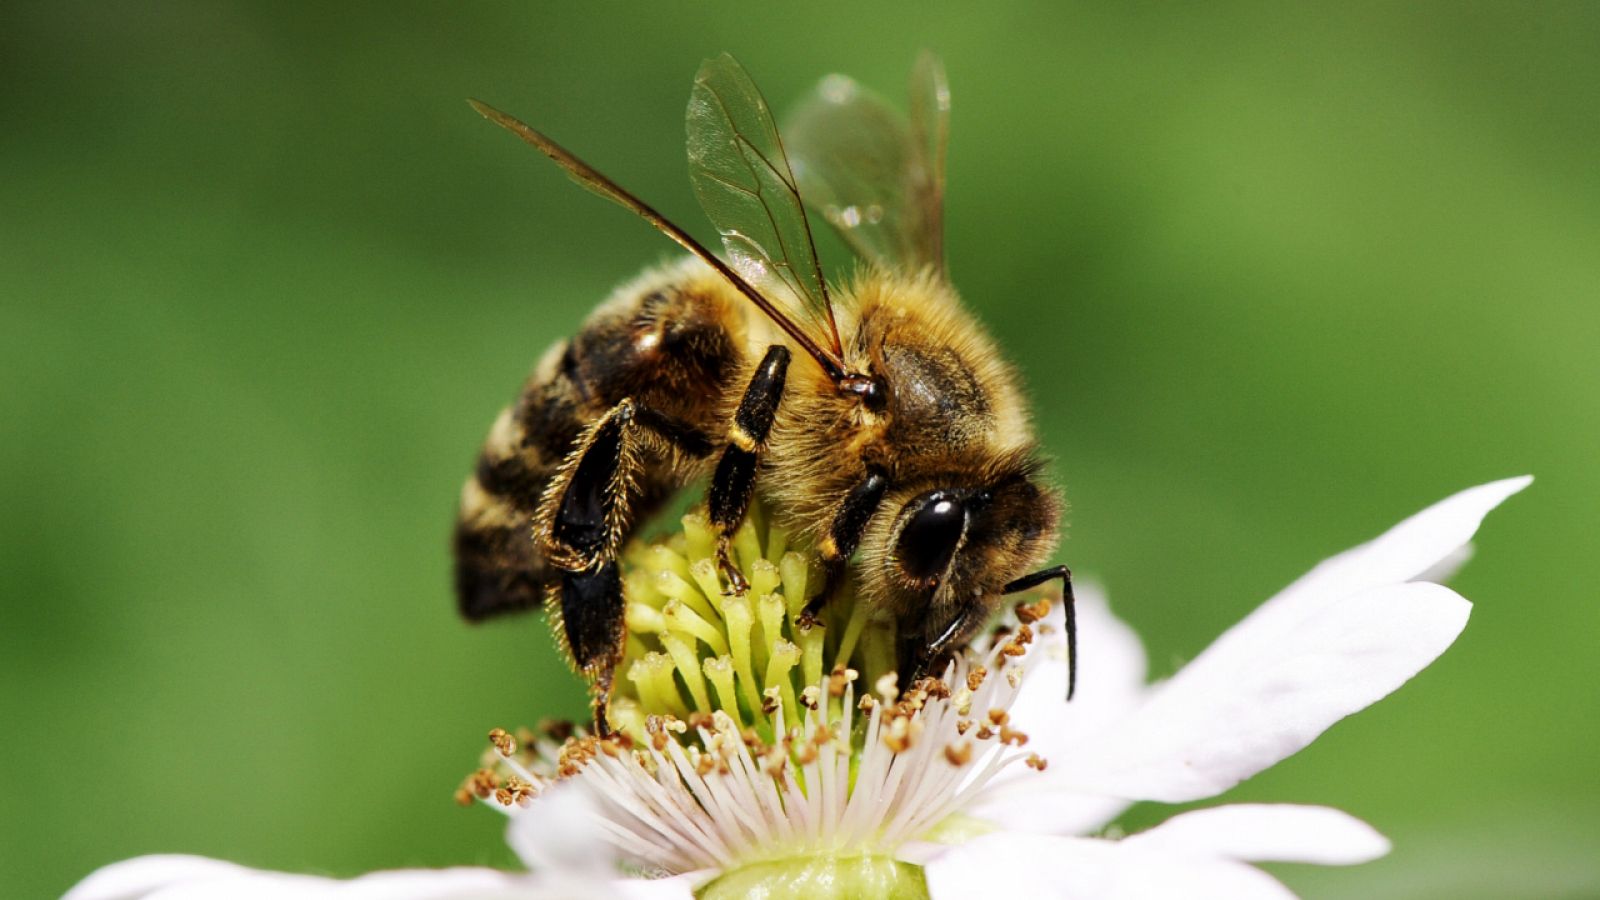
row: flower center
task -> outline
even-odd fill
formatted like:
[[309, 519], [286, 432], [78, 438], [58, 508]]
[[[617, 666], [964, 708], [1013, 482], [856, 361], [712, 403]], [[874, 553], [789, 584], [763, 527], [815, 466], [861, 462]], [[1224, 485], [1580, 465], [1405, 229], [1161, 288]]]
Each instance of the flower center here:
[[1011, 724], [1008, 710], [1022, 683], [1024, 660], [1049, 600], [1020, 604], [1009, 628], [986, 635], [956, 657], [940, 678], [925, 678], [902, 691], [895, 672], [895, 619], [860, 600], [850, 579], [831, 597], [814, 627], [800, 627], [801, 612], [820, 584], [820, 569], [809, 547], [796, 547], [757, 503], [732, 542], [732, 560], [750, 587], [740, 594], [729, 590], [716, 562], [716, 536], [702, 510], [684, 515], [681, 530], [659, 541], [630, 545], [623, 556], [626, 640], [606, 718], [616, 733], [599, 739], [562, 724], [511, 735], [496, 729], [484, 767], [467, 780], [457, 798], [491, 800], [511, 812], [526, 805], [555, 780], [578, 780], [598, 802], [609, 840], [635, 865], [673, 873], [715, 867], [728, 897], [782, 875], [783, 883], [882, 885], [883, 890], [846, 890], [844, 895], [922, 896], [921, 870], [893, 861], [897, 847], [944, 822], [1004, 767], [1023, 760], [1037, 770], [1045, 761], [1020, 749], [1029, 738]]
[[696, 900], [736, 900], [757, 896], [771, 900], [826, 900], [869, 897], [890, 900], [925, 900], [929, 895], [923, 868], [885, 856], [841, 856], [822, 855], [753, 863], [725, 872], [695, 891]]
[[857, 603], [853, 584], [845, 583], [822, 611], [818, 627], [801, 628], [797, 622], [808, 598], [820, 588], [820, 570], [809, 548], [791, 549], [788, 535], [756, 504], [732, 542], [733, 561], [750, 586], [746, 593], [730, 592], [715, 560], [715, 534], [702, 509], [683, 516], [681, 531], [658, 543], [635, 545], [624, 555], [627, 643], [607, 716], [613, 727], [637, 741], [645, 741], [663, 725], [652, 726], [651, 717], [668, 717], [690, 727], [667, 729], [683, 743], [698, 744], [696, 731], [721, 714], [746, 738], [772, 746], [802, 725], [807, 712], [830, 706], [823, 719], [838, 722], [845, 684], [859, 680], [875, 688], [895, 670], [893, 618], [874, 616], [866, 604]]

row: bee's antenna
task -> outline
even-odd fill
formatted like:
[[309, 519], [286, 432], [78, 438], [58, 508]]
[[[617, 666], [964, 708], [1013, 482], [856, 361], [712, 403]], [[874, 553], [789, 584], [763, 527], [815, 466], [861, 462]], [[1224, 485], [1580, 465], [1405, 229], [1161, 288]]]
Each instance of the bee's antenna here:
[[542, 133], [512, 116], [478, 100], [469, 99], [468, 103], [478, 113], [540, 151], [565, 170], [569, 177], [581, 186], [639, 215], [672, 240], [702, 260], [768, 316], [820, 365], [832, 380], [839, 382], [848, 377], [842, 360], [834, 353], [822, 347], [771, 301], [723, 261], [659, 212]]
[[1070, 569], [1063, 564], [1024, 576], [1009, 583], [1002, 589], [1002, 594], [1012, 594], [1031, 589], [1051, 579], [1060, 578], [1062, 582], [1062, 601], [1064, 605], [1065, 623], [1068, 657], [1068, 680], [1066, 700], [1070, 701], [1074, 696], [1077, 677], [1077, 630], [1075, 600]]

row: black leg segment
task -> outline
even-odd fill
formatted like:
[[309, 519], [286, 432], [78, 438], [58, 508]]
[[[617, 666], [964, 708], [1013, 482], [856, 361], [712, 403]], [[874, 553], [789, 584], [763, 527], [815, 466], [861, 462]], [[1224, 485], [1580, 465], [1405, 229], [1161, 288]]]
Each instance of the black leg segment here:
[[801, 622], [812, 624], [835, 592], [845, 572], [848, 561], [857, 548], [866, 528], [890, 485], [889, 475], [881, 469], [874, 467], [868, 469], [866, 477], [853, 488], [835, 515], [829, 531], [818, 548], [824, 570], [823, 589], [808, 601], [800, 617]]
[[571, 453], [559, 491], [540, 512], [548, 557], [559, 573], [546, 602], [559, 611], [563, 639], [574, 664], [594, 680], [596, 728], [603, 734], [606, 730], [604, 713], [624, 637], [624, 598], [615, 556], [632, 520], [636, 478], [648, 433], [670, 446], [691, 455], [706, 455], [711, 442], [697, 429], [624, 398], [590, 429]]
[[923, 677], [934, 674], [942, 671], [951, 651], [966, 642], [973, 628], [981, 625], [982, 621], [975, 621], [974, 615], [984, 608], [976, 605], [965, 606], [933, 641], [925, 642], [923, 632], [914, 629], [901, 633], [898, 637], [899, 646], [898, 659], [900, 670], [910, 673], [910, 679], [901, 683], [901, 690], [907, 690]]
[[582, 453], [567, 483], [550, 525], [551, 538], [557, 545], [579, 557], [587, 559], [603, 554], [607, 542], [609, 526], [615, 519], [614, 505], [627, 502], [627, 498], [616, 496], [619, 471], [624, 463], [626, 429], [633, 421], [635, 409], [631, 401], [624, 400], [608, 415], [591, 434], [588, 441], [576, 451]]
[[1009, 583], [1003, 588], [1002, 593], [1009, 594], [1025, 591], [1052, 579], [1060, 578], [1062, 583], [1062, 599], [1065, 615], [1065, 627], [1068, 655], [1068, 677], [1067, 700], [1071, 700], [1075, 690], [1077, 667], [1077, 634], [1074, 596], [1070, 570], [1066, 565], [1060, 565], [1024, 576]]
[[562, 573], [559, 587], [562, 624], [567, 643], [577, 665], [588, 672], [598, 665], [613, 662], [619, 651], [623, 618], [623, 596], [617, 562], [608, 561], [588, 570]]
[[595, 687], [594, 712], [596, 733], [603, 735], [610, 732], [605, 716], [616, 665], [620, 659], [623, 640], [624, 600], [617, 562], [607, 561], [587, 570], [563, 573], [558, 587], [561, 621], [565, 642], [577, 666], [593, 678]]
[[728, 557], [728, 547], [731, 536], [743, 520], [753, 493], [759, 455], [770, 432], [783, 391], [791, 352], [783, 345], [772, 345], [756, 368], [729, 427], [727, 445], [710, 482], [708, 500], [709, 517], [719, 534], [719, 563], [734, 592], [742, 593], [748, 586]]
[[685, 423], [625, 398], [609, 411], [572, 451], [577, 463], [571, 464], [558, 503], [547, 513], [550, 557], [569, 572], [589, 568], [613, 555], [630, 519], [636, 497], [628, 496], [627, 487], [640, 464], [642, 430], [650, 432], [667, 445], [689, 455], [702, 457], [710, 453], [711, 442], [702, 432]]

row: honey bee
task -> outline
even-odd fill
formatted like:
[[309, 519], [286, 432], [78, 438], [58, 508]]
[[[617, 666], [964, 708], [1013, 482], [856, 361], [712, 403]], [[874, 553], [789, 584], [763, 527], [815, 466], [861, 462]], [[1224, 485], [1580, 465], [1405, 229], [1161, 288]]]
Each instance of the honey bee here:
[[[454, 539], [459, 610], [470, 620], [542, 605], [571, 661], [596, 687], [596, 725], [600, 729], [623, 642], [624, 601], [617, 556], [639, 522], [687, 484], [707, 477], [707, 513], [719, 536], [718, 559], [730, 593], [748, 589], [727, 550], [757, 492], [781, 524], [818, 548], [823, 586], [806, 604], [801, 624], [810, 626], [853, 566], [861, 598], [897, 620], [899, 671], [916, 680], [966, 643], [1010, 595], [1059, 578], [1068, 602], [1069, 699], [1076, 671], [1070, 571], [1064, 566], [1038, 569], [1055, 549], [1062, 503], [1058, 490], [1040, 481], [1041, 459], [1017, 377], [949, 283], [944, 259], [942, 213], [949, 93], [941, 63], [924, 53], [913, 70], [909, 118], [843, 76], [830, 76], [797, 108], [780, 137], [768, 105], [745, 70], [726, 53], [699, 68], [687, 112], [687, 144], [693, 190], [722, 237], [725, 261], [655, 210], [529, 125], [476, 100], [473, 108], [551, 158], [581, 185], [635, 212], [689, 252], [689, 258], [645, 272], [595, 309], [576, 335], [548, 349], [513, 405], [498, 415], [464, 489]], [[830, 284], [822, 274], [804, 201], [823, 214], [863, 263], [851, 279]]]

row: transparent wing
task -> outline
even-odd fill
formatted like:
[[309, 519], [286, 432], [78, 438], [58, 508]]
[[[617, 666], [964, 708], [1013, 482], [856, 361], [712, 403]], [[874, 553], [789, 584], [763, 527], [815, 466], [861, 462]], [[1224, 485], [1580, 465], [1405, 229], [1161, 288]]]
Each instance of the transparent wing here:
[[647, 204], [542, 133], [512, 116], [477, 100], [468, 101], [477, 112], [537, 149], [559, 165], [579, 185], [612, 201], [642, 217], [660, 231], [706, 263], [766, 314], [803, 349], [816, 360], [829, 375], [837, 380], [847, 377], [837, 346], [830, 352], [819, 345], [814, 336], [815, 330], [806, 328], [792, 319], [787, 311], [774, 305], [768, 294], [759, 290], [683, 230]]
[[950, 100], [942, 63], [931, 53], [923, 52], [912, 73], [909, 121], [879, 96], [842, 75], [829, 75], [787, 118], [784, 130], [796, 176], [806, 199], [860, 256], [886, 267], [913, 270], [928, 266], [944, 270], [942, 216], [945, 156]]
[[841, 351], [837, 328], [798, 187], [767, 104], [745, 70], [728, 53], [703, 63], [697, 74], [687, 112], [687, 145], [691, 180], [702, 207], [720, 233], [733, 268], [780, 306], [814, 331], [814, 337], [836, 355]]
[[922, 245], [927, 249], [927, 262], [944, 269], [943, 232], [943, 207], [945, 187], [945, 175], [951, 101], [947, 78], [942, 62], [934, 52], [925, 50], [920, 54], [913, 68], [909, 94], [912, 144], [916, 152], [915, 163], [908, 175], [913, 200], [921, 210], [918, 220], [922, 226]]

